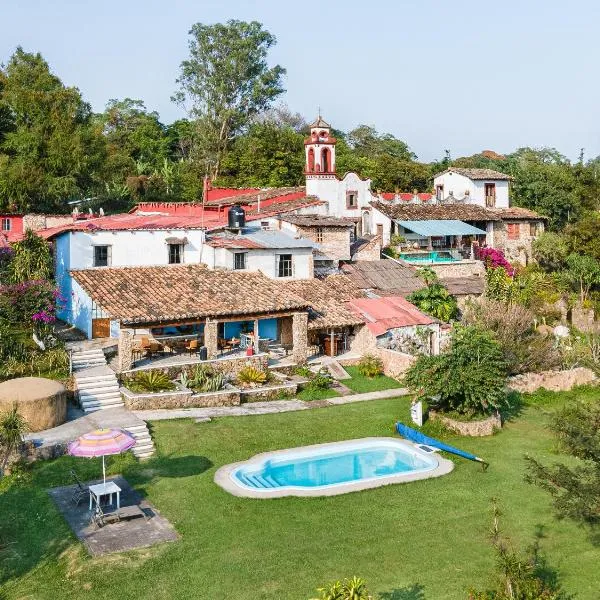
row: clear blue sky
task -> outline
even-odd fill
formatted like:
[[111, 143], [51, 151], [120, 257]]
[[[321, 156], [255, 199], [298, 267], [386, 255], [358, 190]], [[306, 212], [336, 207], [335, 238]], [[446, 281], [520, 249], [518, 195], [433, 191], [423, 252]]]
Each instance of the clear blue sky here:
[[441, 157], [447, 147], [455, 157], [489, 149], [506, 153], [521, 145], [554, 146], [573, 159], [584, 146], [588, 158], [600, 154], [600, 79], [598, 69], [600, 54], [600, 3], [596, 0], [508, 0], [492, 2], [469, 0], [334, 0], [307, 2], [278, 0], [0, 0], [0, 61], [4, 63], [19, 44], [29, 51], [40, 51], [65, 83], [78, 86], [96, 111], [101, 111], [109, 98], [140, 98], [167, 123], [183, 115], [170, 101], [181, 61], [187, 56], [188, 31], [194, 22], [214, 23], [232, 18], [261, 21], [279, 39], [270, 59], [287, 68], [285, 103], [311, 119], [320, 104], [324, 118], [345, 131], [363, 122], [404, 139], [423, 161]]

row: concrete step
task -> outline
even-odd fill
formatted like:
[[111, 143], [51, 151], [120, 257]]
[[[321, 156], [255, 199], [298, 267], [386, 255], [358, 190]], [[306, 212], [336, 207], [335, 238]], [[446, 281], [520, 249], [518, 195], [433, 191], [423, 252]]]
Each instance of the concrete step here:
[[83, 383], [77, 382], [77, 389], [82, 392], [85, 391], [99, 390], [103, 390], [107, 388], [115, 388], [119, 389], [119, 385], [116, 378], [112, 377], [104, 380], [92, 382], [85, 382]]
[[116, 379], [114, 373], [108, 373], [104, 375], [88, 376], [83, 376], [75, 375], [75, 379], [78, 386], [87, 386], [91, 384], [97, 383], [101, 383], [105, 381], [115, 381]]
[[134, 436], [139, 433], [148, 433], [148, 429], [146, 425], [144, 424], [145, 425], [141, 425], [127, 426], [126, 429], [127, 431], [131, 432]]
[[109, 398], [114, 397], [122, 398], [117, 386], [115, 386], [111, 388], [104, 388], [100, 390], [96, 391], [79, 391], [79, 397], [80, 401]]
[[102, 404], [96, 403], [84, 406], [83, 409], [84, 413], [89, 414], [87, 413], [95, 412], [99, 410], [103, 410], [111, 408], [117, 408], [122, 407], [125, 405], [121, 402], [117, 403], [111, 404]]
[[151, 451], [137, 455], [135, 456], [140, 460], [142, 460], [150, 458], [154, 455], [154, 450]]
[[96, 349], [92, 349], [94, 350], [89, 350], [75, 351], [72, 353], [73, 357], [94, 356], [104, 356], [104, 352], [102, 350]]
[[78, 362], [74, 361], [70, 364], [72, 364], [73, 369], [82, 369], [94, 366], [103, 366], [107, 363], [103, 360], [93, 360]]

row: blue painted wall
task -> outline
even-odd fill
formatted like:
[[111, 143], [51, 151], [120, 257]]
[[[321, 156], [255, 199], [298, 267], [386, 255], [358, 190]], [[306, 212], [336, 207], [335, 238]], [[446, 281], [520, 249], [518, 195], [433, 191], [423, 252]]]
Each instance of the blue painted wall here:
[[[273, 318], [271, 319], [267, 319], [259, 320], [259, 336], [264, 338], [277, 339], [277, 319]], [[224, 334], [226, 339], [229, 339], [233, 337], [239, 338], [244, 321], [238, 322], [228, 322], [224, 324]], [[253, 331], [253, 320], [248, 322], [249, 331]]]

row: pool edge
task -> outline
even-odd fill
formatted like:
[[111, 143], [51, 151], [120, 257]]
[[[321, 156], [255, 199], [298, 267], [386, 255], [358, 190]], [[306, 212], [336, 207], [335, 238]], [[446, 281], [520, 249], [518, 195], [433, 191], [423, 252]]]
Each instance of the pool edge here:
[[366, 437], [325, 443], [259, 453], [246, 460], [228, 464], [221, 467], [215, 472], [214, 481], [218, 486], [234, 496], [260, 499], [290, 497], [317, 497], [332, 496], [381, 487], [387, 485], [412, 482], [442, 476], [450, 473], [454, 468], [454, 463], [436, 454], [435, 458], [438, 462], [437, 467], [424, 471], [404, 473], [386, 476], [376, 480], [365, 480], [336, 484], [330, 487], [317, 489], [309, 489], [269, 488], [258, 490], [243, 487], [234, 482], [231, 477], [231, 473], [240, 466], [261, 459], [265, 459], [274, 455], [281, 456], [287, 453], [292, 454], [300, 449], [315, 449], [357, 442], [380, 441], [388, 440], [418, 450], [418, 445], [406, 440], [395, 437]]

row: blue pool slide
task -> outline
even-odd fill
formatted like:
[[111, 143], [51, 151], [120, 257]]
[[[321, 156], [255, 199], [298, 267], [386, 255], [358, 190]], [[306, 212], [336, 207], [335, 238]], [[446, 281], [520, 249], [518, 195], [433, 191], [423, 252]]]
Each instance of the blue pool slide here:
[[466, 452], [427, 436], [420, 432], [398, 421], [395, 426], [397, 432], [403, 437], [415, 443], [432, 447], [460, 456], [473, 461], [480, 462], [484, 470], [487, 468], [488, 464], [486, 461], [470, 453]]

